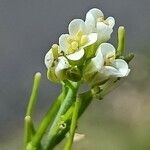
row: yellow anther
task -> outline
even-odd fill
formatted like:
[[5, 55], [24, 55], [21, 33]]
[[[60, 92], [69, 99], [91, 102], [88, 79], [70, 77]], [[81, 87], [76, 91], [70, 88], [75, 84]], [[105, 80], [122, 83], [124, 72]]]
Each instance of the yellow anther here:
[[83, 45], [88, 42], [88, 37], [85, 35], [84, 35], [81, 37], [80, 44]]
[[59, 54], [58, 52], [59, 50], [59, 46], [57, 44], [53, 44], [52, 46], [52, 50], [54, 58], [58, 58]]
[[79, 30], [76, 35], [76, 36], [81, 37], [83, 34], [83, 32]]
[[97, 22], [103, 22], [104, 24], [109, 25], [108, 21], [104, 20], [104, 16], [100, 16], [102, 17], [97, 18]]
[[78, 41], [80, 41], [80, 37], [78, 36], [74, 36], [74, 41], [80, 42]]
[[73, 51], [71, 46], [72, 45], [70, 45], [67, 50], [66, 53], [67, 55], [73, 53], [74, 51], [74, 49]]
[[103, 22], [104, 20], [104, 16], [99, 17], [97, 18], [97, 22]]
[[67, 36], [67, 40], [69, 44], [70, 43], [73, 42], [73, 38], [69, 36], [68, 38]]
[[79, 30], [75, 36], [74, 35], [74, 40], [78, 42], [80, 42], [81, 38], [83, 34], [83, 32]]
[[111, 65], [114, 60], [115, 60], [115, 55], [112, 53], [108, 53], [106, 56], [105, 64], [107, 65]]
[[74, 41], [71, 43], [71, 47], [73, 50], [77, 50], [78, 48], [78, 42]]

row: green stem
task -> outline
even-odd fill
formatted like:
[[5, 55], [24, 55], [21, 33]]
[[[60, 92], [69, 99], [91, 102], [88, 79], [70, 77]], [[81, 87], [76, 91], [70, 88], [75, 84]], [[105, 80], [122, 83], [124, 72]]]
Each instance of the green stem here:
[[64, 148], [64, 150], [71, 150], [72, 145], [73, 141], [76, 128], [77, 124], [78, 115], [79, 111], [80, 103], [79, 99], [77, 97], [75, 104], [72, 117], [70, 129], [69, 136]]
[[41, 79], [41, 73], [37, 72], [39, 73], [36, 73], [34, 77], [34, 81], [32, 91], [30, 98], [29, 103], [27, 107], [27, 109], [26, 116], [30, 116], [32, 119], [32, 115], [37, 98], [39, 89], [39, 87]]
[[53, 120], [55, 116], [56, 115], [58, 110], [60, 106], [62, 101], [66, 95], [68, 89], [67, 87], [63, 87], [62, 92], [58, 98], [53, 103], [50, 107], [48, 111], [45, 116], [44, 116], [42, 121], [38, 128], [36, 133], [35, 135], [32, 139], [31, 144], [30, 142], [30, 147], [37, 147], [40, 143], [41, 140], [50, 124]]
[[34, 126], [33, 128], [33, 123], [31, 117], [32, 119], [32, 115], [37, 98], [39, 89], [39, 87], [41, 79], [41, 72], [40, 74], [39, 72], [35, 74], [34, 79], [33, 86], [31, 94], [29, 101], [28, 107], [27, 108], [26, 115], [24, 121], [24, 140], [25, 148], [27, 144], [31, 139], [31, 138], [33, 135], [34, 134], [33, 130]]
[[46, 150], [50, 150], [53, 149], [53, 145], [55, 145], [57, 135], [60, 128], [58, 127], [60, 127], [59, 122], [61, 118], [62, 115], [66, 113], [66, 112], [70, 107], [74, 101], [75, 101], [77, 92], [79, 87], [79, 84], [78, 83], [74, 83], [73, 87], [75, 88], [69, 88], [68, 92], [58, 112], [54, 120], [49, 132], [47, 139]]
[[[65, 137], [67, 132], [69, 131], [72, 117], [73, 112], [74, 108], [74, 106], [73, 104], [63, 116], [62, 118], [63, 122], [67, 123], [66, 124], [66, 128], [59, 133], [59, 135], [58, 133], [56, 137], [57, 141], [53, 144], [56, 144], [52, 146], [54, 147], [62, 141]], [[87, 91], [87, 92], [82, 93], [78, 95], [78, 99], [80, 102], [78, 117], [79, 118], [84, 112], [90, 104], [92, 102], [93, 96], [91, 91]]]
[[28, 143], [28, 141], [29, 143], [33, 134], [34, 134], [33, 129], [33, 124], [30, 116], [26, 116], [24, 119], [24, 139], [25, 141], [24, 142], [26, 146]]
[[[57, 138], [57, 141], [53, 147], [60, 143], [64, 138], [65, 138], [66, 134], [70, 128], [71, 121], [74, 108], [73, 104], [63, 116], [63, 119], [62, 119], [66, 124], [66, 128], [59, 134], [58, 134], [56, 138]], [[79, 109], [79, 111], [78, 118], [82, 116], [82, 115], [90, 104], [91, 104], [93, 97], [93, 93], [90, 89], [89, 91], [79, 94], [78, 98], [81, 103]], [[108, 82], [108, 81], [101, 87], [102, 89], [100, 93], [100, 97], [102, 98], [107, 94], [111, 91], [110, 90], [114, 84], [117, 80], [118, 79], [112, 79], [112, 80]]]

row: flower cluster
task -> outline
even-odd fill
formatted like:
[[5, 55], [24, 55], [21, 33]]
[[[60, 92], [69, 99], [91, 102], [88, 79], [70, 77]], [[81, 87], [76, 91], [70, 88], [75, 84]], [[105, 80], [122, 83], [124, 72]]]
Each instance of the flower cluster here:
[[104, 15], [101, 10], [97, 9], [98, 8], [93, 8], [86, 13], [85, 21], [81, 19], [75, 19], [70, 22], [68, 29], [69, 34], [62, 34], [59, 38], [59, 44], [54, 44], [48, 52], [45, 57], [45, 63], [48, 70], [47, 77], [51, 80], [55, 82], [60, 82], [67, 79], [74, 81], [81, 81], [89, 83], [95, 81], [101, 81], [107, 78], [116, 77], [122, 77], [127, 76], [130, 71], [127, 62], [117, 55], [117, 52], [114, 46], [106, 42], [110, 39], [113, 28], [115, 24], [115, 21], [113, 17], [109, 17], [105, 19]]

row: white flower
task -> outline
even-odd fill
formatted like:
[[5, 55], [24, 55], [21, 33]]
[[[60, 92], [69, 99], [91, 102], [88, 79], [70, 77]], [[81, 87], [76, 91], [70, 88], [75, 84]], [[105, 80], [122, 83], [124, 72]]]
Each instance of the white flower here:
[[48, 70], [48, 78], [53, 81], [57, 81], [56, 82], [64, 79], [65, 77], [65, 75], [64, 71], [70, 67], [70, 65], [68, 61], [64, 56], [60, 56], [60, 52], [59, 47], [58, 45], [54, 44], [50, 50], [49, 50], [45, 56], [45, 64]]
[[75, 61], [79, 60], [83, 57], [85, 53], [84, 48], [90, 45], [91, 45], [97, 41], [97, 34], [95, 33], [88, 33], [86, 26], [84, 21], [80, 19], [75, 19], [71, 21], [68, 28], [69, 32], [69, 34], [62, 34], [59, 39], [59, 42], [60, 50], [63, 51], [68, 59], [71, 60]]
[[128, 65], [124, 60], [120, 59], [115, 59], [116, 57], [116, 51], [113, 45], [112, 45], [108, 43], [102, 43], [98, 48], [96, 54], [97, 55], [93, 58], [91, 60], [87, 65], [84, 72], [85, 76], [85, 78], [89, 79], [95, 75], [97, 79], [97, 76], [99, 76], [99, 78], [110, 77], [110, 76], [117, 77], [123, 77], [128, 75], [130, 71], [130, 68], [129, 70]]
[[86, 15], [86, 18], [85, 22], [87, 30], [89, 33], [96, 32], [98, 35], [98, 42], [100, 43], [105, 42], [109, 40], [112, 32], [113, 32], [113, 26], [115, 25], [115, 21], [113, 17], [108, 17], [105, 21], [104, 16], [104, 15], [102, 11], [96, 8], [92, 8], [94, 9], [89, 10]]

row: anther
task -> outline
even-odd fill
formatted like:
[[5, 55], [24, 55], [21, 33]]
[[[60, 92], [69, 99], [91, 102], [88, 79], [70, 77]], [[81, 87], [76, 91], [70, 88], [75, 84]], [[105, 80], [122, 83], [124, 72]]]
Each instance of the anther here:
[[103, 22], [104, 20], [104, 16], [99, 17], [97, 18], [97, 22]]
[[78, 42], [74, 41], [71, 43], [71, 47], [73, 50], [77, 50], [78, 48]]
[[112, 53], [110, 53], [106, 55], [106, 60], [105, 61], [106, 65], [111, 65], [112, 63], [115, 59], [115, 55]]
[[81, 37], [80, 44], [83, 45], [86, 43], [87, 43], [88, 39], [86, 35], [84, 35]]

